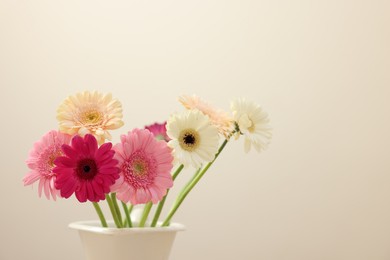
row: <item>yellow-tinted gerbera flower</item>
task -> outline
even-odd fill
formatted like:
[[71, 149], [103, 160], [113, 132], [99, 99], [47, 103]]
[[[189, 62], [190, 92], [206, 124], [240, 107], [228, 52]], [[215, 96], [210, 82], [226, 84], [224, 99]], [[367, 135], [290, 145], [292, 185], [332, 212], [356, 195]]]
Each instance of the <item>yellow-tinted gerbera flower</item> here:
[[59, 107], [57, 111], [57, 118], [59, 122], [60, 131], [71, 135], [78, 134], [82, 136], [89, 133], [95, 136], [99, 143], [100, 144], [104, 143], [105, 139], [111, 140], [111, 136], [108, 130], [116, 129], [123, 126], [122, 115], [122, 108], [121, 103], [117, 100], [112, 98], [111, 94], [103, 94], [96, 91], [92, 92], [88, 91], [84, 91], [73, 96], [69, 96]]

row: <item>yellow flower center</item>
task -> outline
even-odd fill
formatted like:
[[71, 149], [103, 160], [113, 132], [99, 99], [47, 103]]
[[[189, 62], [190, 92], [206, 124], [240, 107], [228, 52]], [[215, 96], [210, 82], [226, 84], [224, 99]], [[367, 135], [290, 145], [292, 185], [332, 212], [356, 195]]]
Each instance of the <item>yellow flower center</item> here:
[[101, 122], [103, 117], [102, 113], [99, 111], [95, 109], [91, 109], [82, 113], [81, 118], [82, 123], [85, 125], [95, 125]]
[[133, 174], [140, 177], [148, 173], [148, 167], [146, 162], [141, 159], [138, 159], [133, 162], [132, 169]]
[[186, 129], [182, 131], [181, 132], [178, 139], [180, 147], [184, 150], [189, 151], [191, 151], [190, 152], [194, 150], [198, 147], [200, 142], [200, 138], [199, 133], [192, 129]]
[[136, 162], [133, 166], [133, 173], [136, 175], [141, 176], [145, 174], [146, 173], [145, 169], [146, 171], [146, 166], [144, 162], [140, 161], [141, 162]]
[[48, 159], [48, 162], [47, 162], [50, 167], [54, 167], [54, 161], [57, 157], [59, 155], [55, 154], [51, 154]]

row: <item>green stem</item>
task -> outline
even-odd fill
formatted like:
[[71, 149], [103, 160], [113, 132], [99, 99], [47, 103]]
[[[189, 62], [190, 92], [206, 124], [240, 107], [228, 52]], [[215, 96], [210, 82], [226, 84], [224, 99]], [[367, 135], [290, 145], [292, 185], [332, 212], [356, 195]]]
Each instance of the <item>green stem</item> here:
[[[130, 217], [130, 221], [129, 226], [132, 227], [133, 227], [133, 224], [131, 220], [131, 213], [134, 207], [134, 205], [130, 204], [130, 206], [128, 208], [129, 215]], [[127, 221], [125, 218], [124, 223], [126, 223], [122, 226], [126, 226]]]
[[129, 212], [130, 216], [134, 207], [134, 205], [132, 204], [130, 204], [129, 208]]
[[200, 173], [196, 175], [194, 179], [183, 191], [178, 197], [174, 205], [170, 211], [167, 217], [164, 221], [162, 225], [163, 226], [168, 226], [173, 216], [186, 197], [189, 193], [199, 181], [202, 177], [207, 171], [217, 158], [226, 145], [228, 141], [227, 138], [222, 144], [219, 149], [213, 161], [209, 162], [203, 169]]
[[140, 221], [139, 226], [140, 227], [144, 227], [150, 211], [153, 205], [153, 203], [152, 202], [148, 202], [145, 206], [144, 209], [143, 214]]
[[117, 214], [118, 220], [121, 224], [122, 222], [122, 217], [120, 209], [117, 201], [116, 194], [117, 193], [112, 193], [111, 195], [111, 199], [115, 208]]
[[180, 193], [179, 192], [178, 198], [182, 196], [194, 180], [200, 172], [202, 168], [199, 168], [194, 174], [192, 177], [183, 188]]
[[132, 222], [130, 217], [130, 213], [128, 208], [126, 204], [123, 202], [122, 201], [122, 206], [124, 210], [126, 218], [126, 219], [123, 226], [126, 227], [126, 226], [131, 227], [132, 227]]
[[[153, 220], [151, 224], [151, 227], [155, 227], [156, 226], [161, 213], [167, 197], [170, 190], [171, 189], [168, 189], [165, 196], [163, 198], [159, 203], [154, 216]], [[172, 176], [173, 181], [175, 180], [178, 175], [182, 170], [184, 167], [184, 165], [182, 163], [177, 169]]]
[[108, 204], [113, 218], [117, 228], [121, 228], [123, 223], [119, 222], [115, 207], [112, 202], [110, 197], [107, 193], [106, 195], [106, 199]]
[[102, 226], [103, 227], [108, 227], [106, 220], [100, 207], [98, 203], [97, 202], [93, 202], [93, 205], [100, 219]]

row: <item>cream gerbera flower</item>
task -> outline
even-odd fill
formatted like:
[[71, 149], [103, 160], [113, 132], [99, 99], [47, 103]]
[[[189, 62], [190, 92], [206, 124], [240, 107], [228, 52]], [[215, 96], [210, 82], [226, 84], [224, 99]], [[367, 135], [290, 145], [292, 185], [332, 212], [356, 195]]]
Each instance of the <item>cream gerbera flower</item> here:
[[167, 123], [167, 134], [172, 139], [168, 144], [173, 150], [175, 160], [185, 166], [190, 165], [194, 166], [195, 168], [199, 168], [203, 163], [213, 161], [218, 149], [218, 143], [219, 135], [216, 127], [210, 123], [209, 117], [205, 115], [198, 110], [189, 110], [182, 114], [171, 116]]
[[233, 112], [233, 116], [235, 121], [238, 126], [240, 133], [245, 136], [245, 152], [249, 152], [252, 144], [258, 152], [266, 148], [272, 136], [271, 132], [271, 128], [269, 126], [269, 120], [268, 116], [266, 112], [262, 110], [260, 106], [252, 102], [247, 101], [244, 99], [239, 99], [232, 102], [231, 107]]
[[222, 110], [216, 108], [212, 106], [197, 96], [196, 95], [190, 96], [183, 95], [179, 99], [183, 106], [188, 109], [197, 109], [209, 117], [211, 123], [217, 127], [219, 133], [223, 135], [227, 138], [229, 137], [233, 129], [233, 119], [226, 113]]
[[105, 139], [111, 140], [111, 136], [108, 130], [116, 129], [120, 127], [124, 124], [122, 120], [122, 108], [121, 103], [117, 100], [112, 98], [111, 94], [104, 95], [101, 93], [94, 91], [95, 92], [84, 91], [73, 96], [69, 96], [59, 107], [57, 111], [57, 118], [59, 122], [60, 131], [71, 135], [78, 134], [82, 136], [89, 133], [95, 136], [99, 144], [104, 143]]

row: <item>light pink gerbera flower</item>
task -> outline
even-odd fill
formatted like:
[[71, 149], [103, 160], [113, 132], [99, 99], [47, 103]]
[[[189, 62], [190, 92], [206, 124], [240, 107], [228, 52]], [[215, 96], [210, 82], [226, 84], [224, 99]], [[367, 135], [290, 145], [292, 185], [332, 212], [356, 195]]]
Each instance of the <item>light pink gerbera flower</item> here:
[[171, 139], [168, 137], [166, 129], [166, 122], [165, 122], [161, 124], [157, 123], [155, 123], [151, 125], [145, 126], [145, 129], [149, 130], [155, 137], [158, 140], [163, 140], [167, 142], [169, 142]]
[[191, 96], [184, 95], [179, 98], [179, 102], [187, 109], [191, 110], [196, 109], [202, 112], [203, 114], [208, 116], [212, 124], [217, 127], [219, 133], [223, 135], [227, 138], [229, 137], [233, 129], [233, 119], [224, 111], [220, 109], [214, 107], [207, 102], [203, 100], [199, 97], [195, 95]]
[[119, 178], [119, 168], [117, 167], [118, 161], [113, 158], [115, 153], [111, 143], [105, 143], [99, 147], [96, 139], [93, 135], [88, 134], [83, 138], [78, 135], [72, 138], [71, 145], [63, 145], [62, 149], [65, 155], [57, 158], [54, 162], [56, 166], [53, 170], [58, 175], [55, 184], [56, 188], [60, 190], [62, 197], [69, 198], [74, 192], [79, 202], [84, 202], [88, 201], [97, 202], [105, 199], [105, 194], [109, 193], [111, 185], [115, 183], [115, 180]]
[[63, 154], [61, 148], [62, 144], [69, 144], [71, 137], [68, 135], [52, 130], [44, 135], [40, 140], [35, 143], [33, 149], [30, 151], [29, 156], [26, 162], [31, 171], [23, 178], [23, 181], [25, 186], [33, 184], [34, 182], [39, 181], [38, 192], [40, 198], [43, 190], [47, 199], [51, 197], [55, 200], [57, 196], [60, 196], [59, 191], [55, 187], [54, 183], [57, 175], [53, 171], [54, 166], [55, 168], [54, 161], [55, 159]]
[[118, 199], [126, 203], [130, 201], [133, 205], [146, 203], [151, 201], [155, 204], [165, 196], [167, 189], [173, 187], [173, 181], [170, 172], [172, 168], [173, 157], [170, 149], [165, 141], [156, 140], [152, 133], [147, 130], [134, 129], [126, 135], [121, 135], [121, 143], [115, 145], [114, 149], [116, 152], [115, 158], [119, 161], [119, 165], [121, 172], [120, 177], [112, 188], [117, 194]]

